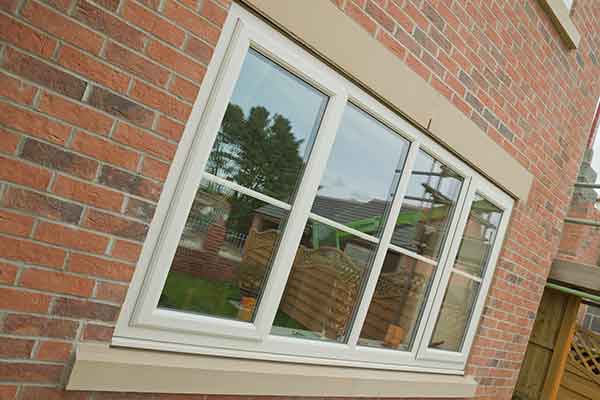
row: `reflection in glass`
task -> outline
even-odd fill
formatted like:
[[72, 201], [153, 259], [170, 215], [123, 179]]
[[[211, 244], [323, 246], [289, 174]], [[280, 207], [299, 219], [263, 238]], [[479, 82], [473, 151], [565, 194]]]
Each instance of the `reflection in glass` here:
[[487, 263], [487, 259], [495, 238], [502, 214], [500, 209], [486, 200], [479, 196], [475, 196], [462, 239], [454, 268], [478, 277], [482, 277]]
[[376, 247], [375, 245], [344, 232], [314, 221], [309, 220], [305, 228], [272, 329], [273, 334], [299, 337], [307, 339], [325, 340], [345, 342], [350, 328], [353, 314]]
[[448, 287], [445, 294], [439, 316], [435, 326], [430, 346], [435, 348], [452, 351], [460, 351], [464, 342], [464, 338], [478, 294], [480, 285], [479, 281], [485, 272], [488, 263], [490, 252], [493, 247], [502, 214], [501, 210], [487, 200], [476, 194], [473, 202], [453, 269], [462, 273], [452, 272]]
[[159, 307], [246, 321], [253, 320], [257, 302], [266, 279], [274, 252], [276, 248], [287, 212], [272, 206], [268, 206], [277, 210], [278, 218], [264, 218], [255, 211], [268, 204], [208, 181], [202, 181], [196, 195], [159, 301]]
[[462, 185], [463, 179], [449, 168], [420, 149], [409, 182], [409, 186], [405, 196], [392, 238], [393, 244], [431, 258], [438, 260]]
[[382, 227], [382, 222], [395, 192], [404, 164], [409, 145], [408, 141], [355, 106], [349, 105], [345, 110], [318, 192], [312, 207], [312, 212], [370, 235], [378, 236]]
[[386, 256], [367, 315], [360, 334], [359, 345], [405, 350], [409, 350], [417, 328], [420, 317], [429, 289], [435, 266], [405, 255], [389, 251]]
[[452, 272], [448, 287], [446, 291], [430, 344], [430, 347], [450, 351], [460, 351], [462, 347], [463, 342], [474, 304], [477, 298], [480, 284], [476, 281], [462, 275]]
[[207, 163], [206, 172], [237, 183], [245, 187], [285, 202], [290, 202], [295, 190], [297, 182], [308, 158], [327, 100], [326, 96], [255, 51], [250, 49], [247, 55]]

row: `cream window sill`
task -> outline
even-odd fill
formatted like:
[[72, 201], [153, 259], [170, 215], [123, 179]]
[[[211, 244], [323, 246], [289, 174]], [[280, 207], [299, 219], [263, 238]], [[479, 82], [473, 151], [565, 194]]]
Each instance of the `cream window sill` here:
[[469, 398], [475, 395], [477, 384], [472, 377], [432, 374], [307, 365], [171, 353], [110, 347], [102, 344], [80, 344], [77, 350], [75, 363], [67, 386], [67, 390], [80, 390], [161, 393], [245, 395], [374, 397], [386, 397]]
[[540, 4], [544, 7], [549, 14], [555, 26], [569, 49], [574, 49], [578, 47], [581, 38], [579, 33], [572, 21], [570, 17], [570, 13], [563, 0], [539, 0]]

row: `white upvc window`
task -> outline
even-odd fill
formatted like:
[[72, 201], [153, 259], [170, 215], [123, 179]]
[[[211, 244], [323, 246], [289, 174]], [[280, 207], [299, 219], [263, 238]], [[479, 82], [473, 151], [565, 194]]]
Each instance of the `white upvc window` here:
[[564, 3], [567, 8], [568, 11], [571, 11], [574, 1], [575, 0], [563, 0]]
[[369, 368], [394, 369], [462, 374], [478, 325], [514, 200], [463, 162], [331, 68], [251, 14], [233, 4], [170, 171], [113, 338], [113, 345], [225, 356]]

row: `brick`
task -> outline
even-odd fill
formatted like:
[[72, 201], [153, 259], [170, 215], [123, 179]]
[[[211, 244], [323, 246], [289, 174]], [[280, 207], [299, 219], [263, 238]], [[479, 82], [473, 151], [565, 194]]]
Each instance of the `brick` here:
[[450, 42], [441, 32], [434, 28], [433, 27], [430, 31], [430, 36], [432, 40], [448, 54], [450, 54], [452, 48], [452, 44]]
[[91, 400], [93, 395], [88, 392], [68, 391], [63, 388], [55, 388], [35, 386], [24, 386], [21, 391], [20, 400]]
[[87, 297], [91, 296], [94, 286], [94, 281], [89, 279], [74, 275], [66, 274], [62, 272], [41, 270], [31, 268], [27, 268], [23, 273], [20, 279], [20, 286], [33, 289], [54, 293], [69, 294], [76, 296], [80, 296]]
[[0, 72], [0, 97], [5, 97], [15, 102], [27, 105], [31, 105], [36, 92], [36, 88], [26, 83], [4, 73]]
[[98, 167], [98, 163], [94, 160], [82, 157], [73, 153], [64, 151], [57, 147], [28, 138], [24, 144], [21, 153], [21, 157], [28, 160], [44, 166], [50, 168], [58, 170], [86, 179], [91, 179], [95, 177]]
[[143, 48], [146, 35], [142, 32], [128, 25], [124, 22], [106, 12], [87, 1], [83, 0], [78, 2], [73, 14], [75, 18], [89, 26], [94, 30], [102, 32], [116, 41], [136, 50], [140, 50]]
[[409, 53], [406, 60], [407, 65], [423, 79], [428, 80], [431, 73], [430, 72], [425, 65]]
[[86, 87], [86, 82], [73, 75], [58, 69], [46, 63], [29, 56], [16, 51], [8, 47], [5, 51], [3, 66], [8, 70], [20, 76], [47, 87], [61, 94], [74, 99], [81, 99]]
[[116, 12], [120, 2], [120, 0], [95, 0], [95, 3], [106, 9], [110, 10], [111, 11]]
[[433, 40], [423, 31], [417, 27], [416, 27], [414, 31], [413, 36], [417, 43], [418, 43], [424, 48], [432, 54], [435, 55], [437, 51], [437, 46]]
[[64, 197], [86, 204], [96, 207], [116, 211], [120, 211], [124, 196], [122, 194], [102, 187], [98, 185], [88, 183], [75, 180], [65, 176], [59, 175], [56, 180], [53, 186], [53, 192], [60, 196]]
[[112, 127], [113, 119], [98, 112], [93, 109], [51, 94], [45, 91], [40, 99], [39, 110], [45, 113], [72, 124], [80, 127], [106, 136]]
[[0, 262], [0, 283], [10, 285], [14, 284], [18, 270], [17, 266], [4, 262]]
[[226, 19], [227, 15], [227, 11], [226, 11], [218, 5], [211, 1], [207, 0], [202, 3], [201, 14], [203, 16], [208, 20], [215, 24], [219, 26], [223, 25]]
[[113, 335], [114, 328], [109, 326], [99, 325], [90, 323], [86, 323], [83, 332], [83, 341], [98, 341], [107, 342], [111, 340]]
[[29, 51], [45, 58], [50, 58], [56, 47], [57, 41], [42, 33], [34, 30], [6, 15], [0, 13], [0, 39], [21, 48]]
[[345, 10], [346, 14], [365, 29], [365, 30], [371, 34], [374, 34], [376, 29], [377, 25], [374, 20], [369, 17], [364, 11], [352, 2], [347, 2]]
[[399, 28], [395, 34], [395, 38], [406, 48], [410, 51], [417, 56], [421, 54], [421, 48], [418, 43], [414, 40], [412, 36], [407, 34], [407, 33], [400, 29]]
[[185, 38], [185, 32], [176, 26], [167, 19], [161, 17], [157, 14], [130, 0], [127, 0], [123, 8], [122, 13], [125, 19], [144, 30], [153, 34], [168, 43], [176, 47], [180, 47], [182, 45]]
[[66, 339], [73, 339], [76, 335], [79, 323], [75, 321], [56, 318], [41, 317], [29, 315], [10, 314], [5, 317], [3, 328], [3, 332], [14, 335], [28, 336], [47, 337]]
[[134, 171], [138, 164], [140, 156], [137, 152], [130, 150], [111, 141], [90, 135], [84, 132], [78, 131], [71, 145], [71, 148], [90, 157], [127, 169]]
[[184, 125], [161, 115], [159, 119], [158, 124], [157, 131], [163, 136], [167, 138], [171, 139], [175, 141], [179, 141], [183, 133], [184, 129]]
[[182, 27], [192, 32], [196, 35], [205, 40], [213, 45], [217, 43], [220, 33], [219, 29], [206, 23], [206, 20], [202, 17], [189, 10], [183, 6], [174, 1], [166, 1], [165, 6], [164, 14], [168, 19], [172, 20]]
[[39, 345], [36, 358], [40, 360], [49, 361], [68, 361], [71, 353], [72, 347], [71, 343], [67, 343], [58, 341], [41, 341]]
[[43, 190], [49, 185], [51, 173], [46, 170], [23, 162], [19, 160], [13, 160], [0, 156], [0, 179], [26, 186], [38, 189]]
[[46, 313], [49, 308], [51, 297], [45, 294], [35, 293], [18, 289], [0, 287], [0, 309], [20, 312], [39, 313]]
[[488, 128], [487, 122], [478, 114], [479, 113], [473, 112], [471, 116], [471, 120], [477, 124], [482, 131], [486, 132]]
[[69, 43], [71, 43], [83, 49], [95, 54], [99, 53], [102, 45], [103, 39], [100, 35], [45, 6], [35, 1], [28, 1], [21, 12], [22, 17], [33, 25]]
[[465, 99], [468, 104], [469, 104], [476, 110], [480, 113], [483, 111], [483, 106], [479, 100], [471, 93], [467, 93], [467, 95]]
[[136, 262], [139, 258], [141, 251], [142, 247], [140, 244], [119, 240], [117, 240], [114, 245], [112, 249], [111, 256], [121, 260], [132, 262]]
[[176, 149], [176, 145], [136, 127], [126, 124], [119, 123], [113, 135], [113, 139], [118, 142], [152, 154], [165, 160], [171, 160], [174, 156]]
[[424, 15], [433, 23], [435, 27], [441, 31], [443, 31], [443, 30], [445, 26], [445, 22], [443, 18], [439, 15], [432, 5], [426, 2], [423, 6], [422, 10]]
[[190, 37], [186, 44], [185, 51], [187, 54], [193, 57], [202, 63], [208, 65], [212, 57], [214, 51], [212, 47], [206, 43], [194, 37]]
[[191, 112], [191, 106], [172, 96], [141, 81], [136, 80], [133, 87], [130, 92], [131, 97], [152, 108], [158, 110], [183, 122], [187, 121], [187, 119]]
[[97, 235], [93, 233], [46, 222], [40, 222], [35, 232], [34, 237], [38, 240], [73, 249], [86, 251], [94, 253], [103, 253], [107, 247], [109, 240], [105, 237]]
[[127, 75], [94, 58], [87, 55], [73, 47], [67, 46], [62, 46], [58, 55], [58, 63], [64, 67], [71, 70], [112, 90], [123, 93], [127, 91], [130, 79]]
[[0, 151], [9, 154], [13, 154], [16, 152], [18, 144], [20, 140], [20, 136], [16, 134], [10, 132], [0, 127]]
[[0, 102], [0, 123], [6, 126], [26, 133], [30, 135], [56, 143], [61, 144], [65, 143], [71, 131], [70, 127], [61, 123], [49, 119], [39, 114], [30, 111], [26, 109], [19, 108], [9, 104]]
[[429, 53], [425, 52], [423, 52], [421, 58], [424, 64], [431, 70], [439, 77], [443, 77], [446, 71], [445, 70], [443, 66], [437, 62], [435, 58], [432, 57]]
[[29, 236], [32, 230], [34, 220], [32, 217], [26, 216], [3, 210], [0, 210], [0, 232], [6, 233], [17, 236]]
[[125, 211], [125, 215], [144, 221], [149, 223], [152, 219], [156, 208], [154, 204], [138, 199], [134, 198], [130, 198], [128, 201], [127, 206]]
[[32, 340], [16, 339], [12, 338], [2, 337], [0, 340], [0, 358], [29, 358], [35, 342]]
[[486, 108], [484, 111], [483, 116], [486, 121], [491, 125], [496, 128], [500, 127], [499, 126], [499, 121], [497, 117], [491, 112]]
[[133, 266], [120, 262], [84, 254], [73, 253], [69, 259], [67, 267], [69, 271], [92, 276], [116, 281], [129, 282], [133, 276], [134, 268]]
[[59, 365], [39, 364], [26, 363], [4, 362], [0, 362], [0, 376], [2, 376], [4, 380], [9, 381], [33, 383], [51, 383], [55, 384], [59, 383], [64, 367]]
[[149, 44], [146, 53], [150, 58], [186, 77], [194, 81], [200, 81], [204, 75], [205, 67], [190, 57], [188, 57], [167, 46], [166, 46], [155, 40], [152, 40]]
[[100, 300], [108, 301], [120, 304], [124, 302], [128, 286], [126, 285], [122, 285], [105, 282], [98, 282], [96, 293], [95, 297]]
[[88, 211], [83, 222], [83, 226], [98, 231], [110, 234], [116, 236], [128, 239], [143, 241], [146, 236], [148, 230], [148, 226], [144, 224], [117, 216], [95, 210], [88, 210]]
[[119, 307], [87, 300], [83, 300], [68, 298], [58, 298], [53, 307], [52, 314], [72, 318], [94, 320], [109, 322], [114, 322], [117, 318], [119, 310]]
[[169, 78], [169, 71], [163, 68], [159, 65], [142, 56], [135, 53], [111, 41], [106, 46], [104, 57], [111, 63], [118, 66], [147, 81], [160, 86], [164, 86]]
[[422, 30], [427, 31], [429, 24], [428, 19], [410, 2], [406, 2], [404, 7], [404, 11]]
[[378, 6], [372, 1], [367, 1], [365, 11], [382, 27], [389, 32], [392, 33], [394, 32], [395, 24], [392, 18], [386, 13]]
[[63, 201], [46, 195], [23, 189], [15, 188], [9, 188], [5, 194], [3, 200], [3, 206], [29, 212], [36, 215], [51, 219], [65, 222], [75, 224], [79, 222], [83, 208], [79, 205]]
[[386, 10], [395, 22], [399, 24], [401, 28], [403, 28], [406, 32], [411, 33], [414, 27], [414, 24], [410, 18], [397, 4], [393, 1], [389, 1], [387, 5]]
[[125, 119], [145, 127], [149, 127], [152, 125], [154, 117], [154, 112], [123, 97], [98, 87], [94, 87], [88, 100], [89, 104], [114, 116]]
[[405, 48], [401, 45], [391, 36], [384, 31], [380, 31], [377, 35], [377, 39], [389, 50], [395, 54], [399, 58], [403, 59], [406, 52]]
[[142, 166], [142, 174], [149, 177], [162, 181], [165, 181], [169, 170], [169, 164], [166, 163], [159, 160], [154, 159], [150, 157], [146, 156], [144, 159]]
[[[0, 10], [2, 10], [10, 14], [14, 14], [16, 11], [18, 2], [15, 0], [0, 0]], [[2, 393], [1, 391], [3, 387], [4, 386], [0, 386], [0, 393]], [[0, 399], [4, 399], [1, 396], [0, 394]], [[6, 397], [8, 398], [8, 394]], [[11, 399], [12, 400], [12, 396]]]
[[5, 237], [0, 237], [0, 257], [24, 262], [32, 264], [41, 265], [56, 268], [62, 267], [66, 254], [63, 250], [42, 245], [37, 243]]
[[[0, 385], [0, 399], [3, 400], [12, 400], [16, 399], [17, 391], [18, 387], [14, 385], [9, 385], [4, 384]], [[4, 4], [4, 2], [0, 2], [0, 6]], [[16, 4], [15, 7], [16, 9]]]
[[193, 103], [195, 100], [200, 88], [193, 83], [178, 76], [175, 76], [170, 86], [169, 91], [174, 94], [187, 101]]

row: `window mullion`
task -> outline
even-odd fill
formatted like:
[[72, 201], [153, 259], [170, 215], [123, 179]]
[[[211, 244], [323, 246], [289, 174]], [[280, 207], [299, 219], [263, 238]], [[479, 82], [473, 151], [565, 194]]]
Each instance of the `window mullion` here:
[[281, 239], [263, 294], [263, 301], [256, 314], [255, 324], [261, 337], [265, 337], [269, 333], [283, 293], [303, 231], [309, 215], [314, 197], [315, 197], [341, 120], [348, 97], [346, 90], [341, 85], [336, 91], [335, 95], [330, 98], [320, 126], [316, 136], [315, 143], [301, 180], [296, 192], [296, 196]]
[[352, 329], [349, 337], [348, 344], [355, 347], [359, 337], [361, 329], [369, 307], [386, 254], [388, 250], [388, 246], [391, 240], [398, 216], [400, 212], [403, 199], [408, 187], [409, 182], [412, 171], [419, 149], [419, 143], [413, 142], [410, 147], [400, 180], [394, 196], [388, 217], [385, 223], [380, 242], [371, 268], [365, 286], [353, 323]]

